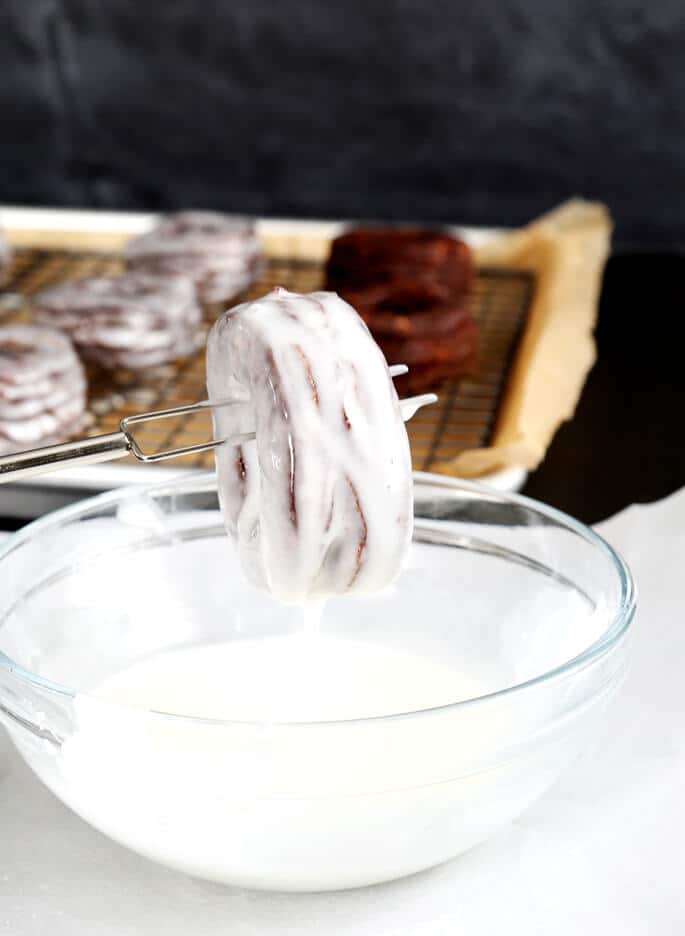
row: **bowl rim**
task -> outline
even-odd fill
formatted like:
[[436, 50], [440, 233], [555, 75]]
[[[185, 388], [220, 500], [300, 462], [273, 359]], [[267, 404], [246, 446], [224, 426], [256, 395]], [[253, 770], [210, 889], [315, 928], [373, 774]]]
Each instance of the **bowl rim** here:
[[[521, 506], [540, 514], [578, 535], [603, 553], [613, 567], [619, 583], [619, 595], [616, 608], [602, 634], [591, 644], [569, 660], [521, 682], [469, 698], [417, 710], [343, 719], [295, 721], [269, 721], [269, 727], [312, 727], [372, 723], [446, 713], [520, 694], [531, 688], [569, 676], [595, 662], [617, 645], [626, 634], [635, 616], [637, 596], [635, 582], [627, 564], [618, 551], [590, 527], [558, 509], [521, 494], [503, 491], [479, 482], [414, 470], [414, 488], [420, 487], [466, 492], [477, 496]], [[101, 506], [150, 493], [160, 496], [182, 493], [183, 488], [207, 490], [208, 481], [216, 489], [216, 477], [214, 472], [185, 471], [176, 478], [147, 485], [141, 484], [118, 488], [76, 502], [48, 513], [9, 535], [0, 546], [0, 563], [18, 547], [37, 533]], [[264, 720], [217, 719], [149, 709], [131, 704], [102, 699], [92, 693], [78, 691], [32, 672], [0, 651], [0, 667], [11, 676], [40, 690], [47, 691], [72, 700], [83, 699], [111, 709], [138, 713], [142, 716], [177, 719], [207, 725], [230, 726], [263, 726]]]

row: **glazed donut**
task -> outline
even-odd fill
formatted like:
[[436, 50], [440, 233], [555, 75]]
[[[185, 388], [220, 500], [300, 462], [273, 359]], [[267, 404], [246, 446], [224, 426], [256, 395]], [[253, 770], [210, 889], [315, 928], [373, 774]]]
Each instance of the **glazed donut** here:
[[61, 441], [79, 432], [83, 428], [86, 404], [86, 382], [83, 368], [68, 338], [59, 331], [38, 326], [24, 325], [0, 326], [0, 451], [4, 454], [26, 448]]
[[70, 336], [84, 358], [107, 368], [123, 368], [138, 369], [161, 364], [192, 353], [198, 347], [198, 331], [201, 315], [192, 281], [184, 277], [162, 278], [155, 276], [128, 273], [117, 277], [96, 277], [66, 282], [45, 290], [33, 299], [33, 320], [59, 328]]
[[182, 275], [190, 277], [195, 283], [200, 301], [206, 305], [226, 302], [248, 287], [260, 273], [263, 263], [261, 248], [252, 219], [211, 212], [181, 212], [166, 216], [149, 232], [130, 241], [124, 253], [128, 266], [132, 269], [159, 275]]
[[303, 296], [278, 287], [264, 297], [225, 312], [214, 325], [207, 343], [207, 377], [210, 402], [234, 398], [245, 401], [234, 406], [212, 408], [217, 438], [255, 430], [257, 440], [237, 447], [219, 446], [216, 453], [220, 499], [228, 533], [235, 540], [248, 579], [286, 603], [299, 603], [329, 593], [369, 592], [384, 587], [398, 575], [408, 551], [413, 525], [411, 462], [408, 441], [396, 392], [384, 357], [354, 309], [333, 293], [317, 292]]
[[461, 295], [470, 288], [474, 273], [470, 250], [464, 242], [441, 231], [408, 227], [366, 227], [352, 230], [338, 237], [333, 241], [326, 271], [326, 288], [342, 293], [389, 281], [399, 276], [430, 280], [444, 285], [453, 293]]

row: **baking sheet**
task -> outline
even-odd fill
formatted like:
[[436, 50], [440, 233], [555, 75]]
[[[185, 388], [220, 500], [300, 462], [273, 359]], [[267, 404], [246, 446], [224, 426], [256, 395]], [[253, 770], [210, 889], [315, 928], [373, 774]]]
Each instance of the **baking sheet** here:
[[[481, 340], [477, 371], [471, 378], [448, 382], [441, 388], [439, 405], [420, 411], [409, 425], [415, 469], [428, 470], [464, 451], [489, 445], [507, 375], [527, 315], [534, 278], [525, 270], [480, 270], [472, 297], [474, 313], [480, 324]], [[154, 220], [152, 216], [111, 216], [111, 225], [99, 214], [88, 215], [96, 229], [89, 233], [83, 229], [87, 219], [80, 217], [77, 224], [69, 213], [49, 212], [48, 216], [5, 209], [0, 215], [15, 247], [14, 263], [0, 300], [1, 321], [30, 320], [30, 295], [60, 280], [116, 271], [121, 267], [119, 248], [133, 232], [146, 229]], [[111, 374], [91, 369], [89, 404], [91, 424], [87, 434], [113, 431], [123, 415], [190, 402], [204, 398], [204, 356], [201, 350], [194, 357], [137, 374], [121, 371]], [[336, 223], [261, 221], [258, 228], [270, 260], [263, 276], [246, 295], [259, 296], [276, 284], [298, 291], [308, 291], [322, 286], [323, 264], [331, 238], [341, 227]], [[140, 427], [139, 438], [143, 448], [148, 451], [188, 444], [207, 438], [210, 430], [206, 413]], [[145, 479], [149, 484], [151, 468], [133, 463], [127, 466], [116, 463], [97, 473], [105, 487], [126, 482], [117, 476], [122, 467], [135, 471], [145, 471]], [[64, 486], [92, 487], [93, 465], [62, 478]], [[174, 461], [173, 470], [212, 467], [212, 453]], [[525, 473], [515, 467], [492, 480], [507, 488], [521, 485]], [[478, 241], [478, 235], [470, 234], [470, 241]]]

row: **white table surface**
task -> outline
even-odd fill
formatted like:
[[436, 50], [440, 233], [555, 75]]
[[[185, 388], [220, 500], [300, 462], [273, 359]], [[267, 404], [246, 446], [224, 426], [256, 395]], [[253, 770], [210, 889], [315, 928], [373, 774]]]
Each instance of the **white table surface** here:
[[281, 895], [249, 893], [193, 880], [155, 865], [108, 841], [67, 810], [33, 777], [0, 732], [0, 932], [18, 936], [216, 936], [271, 936], [367, 936], [491, 936], [499, 933], [553, 936], [681, 936], [685, 931], [683, 844], [685, 836], [685, 618], [681, 596], [685, 550], [685, 491], [658, 505], [629, 509], [599, 528], [624, 554], [637, 577], [640, 602], [632, 672], [597, 745], [542, 800], [495, 839], [444, 866], [392, 884], [339, 894]]

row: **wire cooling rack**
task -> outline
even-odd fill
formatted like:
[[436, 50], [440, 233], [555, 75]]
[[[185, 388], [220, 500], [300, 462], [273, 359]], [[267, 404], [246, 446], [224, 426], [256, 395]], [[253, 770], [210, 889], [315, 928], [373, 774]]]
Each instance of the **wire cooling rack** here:
[[[450, 460], [465, 450], [487, 446], [491, 439], [507, 376], [529, 308], [533, 287], [533, 277], [524, 271], [479, 270], [471, 295], [472, 310], [479, 327], [479, 347], [477, 364], [471, 376], [447, 381], [438, 389], [439, 404], [420, 410], [408, 425], [414, 468], [429, 472], [436, 463]], [[200, 350], [191, 357], [141, 372], [89, 369], [89, 435], [116, 431], [121, 418], [145, 410], [172, 407], [206, 398], [204, 350]], [[119, 255], [84, 251], [17, 249], [0, 294], [0, 324], [31, 320], [30, 295], [54, 283], [87, 276], [112, 274], [121, 270]], [[322, 287], [324, 266], [317, 262], [286, 258], [270, 260], [260, 278], [241, 299], [260, 296], [277, 284], [294, 291], [308, 292]], [[148, 451], [184, 446], [207, 439], [211, 430], [206, 412], [163, 422], [157, 421], [141, 426], [137, 436], [143, 449]], [[208, 468], [214, 464], [211, 452], [177, 460], [187, 466]], [[202, 324], [206, 334], [212, 324], [209, 319]]]

